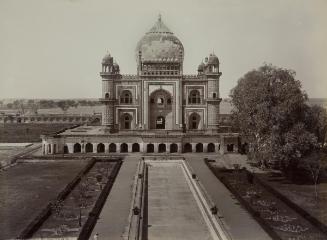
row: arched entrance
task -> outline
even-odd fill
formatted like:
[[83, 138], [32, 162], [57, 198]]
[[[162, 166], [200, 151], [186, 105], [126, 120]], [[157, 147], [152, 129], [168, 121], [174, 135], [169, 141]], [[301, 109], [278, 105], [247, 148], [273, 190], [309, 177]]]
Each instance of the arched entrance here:
[[132, 148], [132, 152], [140, 152], [140, 147], [138, 143], [133, 143]]
[[77, 143], [75, 143], [74, 146], [74, 153], [80, 153], [81, 151], [81, 144]]
[[64, 145], [64, 150], [63, 148], [64, 154], [68, 154], [69, 153], [68, 148], [68, 146], [66, 145]]
[[121, 124], [121, 129], [126, 130], [127, 130], [131, 129], [132, 121], [132, 116], [130, 114], [126, 113], [121, 116], [120, 126]]
[[159, 144], [158, 148], [158, 152], [161, 153], [167, 152], [166, 151], [166, 144], [160, 143], [162, 144]]
[[158, 116], [156, 120], [156, 129], [165, 129], [165, 118], [162, 116]]
[[93, 152], [93, 144], [89, 143], [88, 142], [85, 146], [85, 151], [86, 153]]
[[105, 145], [103, 143], [99, 143], [97, 147], [97, 152], [100, 153], [104, 153], [105, 151]]
[[148, 120], [149, 118], [149, 128], [152, 129], [172, 129], [173, 127], [173, 123], [172, 102], [172, 98], [171, 94], [167, 91], [163, 89], [159, 89], [153, 92], [152, 92], [150, 96], [149, 107]]
[[187, 153], [192, 152], [192, 145], [190, 143], [186, 143], [184, 146], [184, 152]]
[[111, 143], [109, 146], [109, 152], [116, 152], [116, 144], [115, 143]]
[[147, 153], [153, 153], [154, 151], [154, 145], [152, 144], [147, 144]]
[[202, 143], [198, 143], [197, 145], [196, 143], [196, 152], [203, 152], [203, 144]]
[[199, 129], [200, 118], [199, 114], [195, 113], [192, 113], [189, 117], [189, 129], [193, 129], [194, 130]]
[[127, 153], [128, 151], [128, 145], [126, 143], [122, 143], [121, 146], [121, 153]]
[[209, 143], [207, 149], [208, 152], [215, 152], [215, 145], [213, 143]]
[[170, 145], [170, 153], [177, 153], [178, 151], [178, 145], [174, 143]]
[[234, 144], [227, 144], [227, 151], [229, 152], [233, 152], [234, 148]]

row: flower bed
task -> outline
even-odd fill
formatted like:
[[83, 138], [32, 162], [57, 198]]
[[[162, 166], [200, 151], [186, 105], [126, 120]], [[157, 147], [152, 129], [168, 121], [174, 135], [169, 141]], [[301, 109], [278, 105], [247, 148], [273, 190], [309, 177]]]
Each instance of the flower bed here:
[[[100, 196], [103, 203], [109, 191], [107, 183], [109, 182], [113, 183], [112, 174], [113, 170], [117, 162], [107, 161], [97, 161], [91, 169], [82, 177], [80, 181], [63, 201], [57, 201], [52, 204], [51, 209], [52, 214], [47, 218], [33, 236], [35, 238], [50, 238], [73, 237], [78, 237], [89, 217], [89, 215], [94, 215], [94, 209]], [[102, 194], [103, 188], [108, 190], [107, 194]], [[97, 207], [98, 213], [102, 208]]]
[[320, 240], [327, 239], [327, 236], [316, 227], [294, 210], [256, 181], [256, 179], [251, 177], [248, 172], [241, 170], [228, 171], [214, 167], [209, 163], [207, 163], [209, 167], [213, 172], [235, 196], [240, 202], [253, 216], [260, 224], [274, 239], [291, 240]]

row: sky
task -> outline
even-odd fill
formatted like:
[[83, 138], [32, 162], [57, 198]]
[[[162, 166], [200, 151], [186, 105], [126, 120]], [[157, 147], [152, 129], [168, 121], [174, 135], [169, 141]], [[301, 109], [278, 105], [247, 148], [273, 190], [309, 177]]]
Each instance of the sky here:
[[101, 79], [99, 75], [102, 57], [109, 51], [120, 66], [122, 74], [136, 74], [135, 48], [138, 41], [154, 24], [161, 13], [163, 21], [182, 42], [185, 50], [184, 63], [184, 74], [196, 74], [197, 67], [204, 58], [213, 52], [220, 58], [222, 75], [220, 85], [220, 93], [223, 98], [228, 97], [230, 90], [237, 84], [237, 80], [247, 72], [260, 66], [265, 63], [270, 63], [276, 66], [295, 70], [303, 88], [311, 98], [327, 97], [327, 0], [169, 0], [130, 0], [11, 0], [0, 0], [0, 98], [97, 98], [101, 96]]

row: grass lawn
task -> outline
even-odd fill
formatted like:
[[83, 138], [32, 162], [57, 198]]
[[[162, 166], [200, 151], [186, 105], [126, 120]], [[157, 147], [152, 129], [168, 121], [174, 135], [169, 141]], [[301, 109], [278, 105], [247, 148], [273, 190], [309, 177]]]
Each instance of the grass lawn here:
[[47, 134], [56, 132], [65, 128], [72, 126], [76, 124], [58, 123], [49, 124], [45, 123], [40, 124], [34, 123], [7, 123], [5, 124], [0, 124], [0, 142], [11, 143], [20, 143], [39, 142], [41, 141], [40, 136], [42, 134]]
[[80, 232], [95, 204], [102, 190], [102, 188], [97, 181], [96, 177], [100, 175], [102, 176], [102, 186], [104, 186], [111, 174], [114, 167], [117, 163], [113, 162], [96, 162], [92, 168], [82, 179], [79, 183], [70, 193], [59, 208], [47, 219], [33, 236], [35, 238], [44, 238], [79, 237]]
[[299, 240], [323, 240], [327, 238], [322, 232], [299, 214], [276, 196], [260, 184], [255, 181], [251, 184], [248, 180], [247, 175], [245, 171], [234, 171], [230, 170], [228, 171], [216, 167], [212, 169], [216, 175], [220, 178], [223, 183], [227, 183], [234, 193], [235, 192], [243, 201], [245, 201], [250, 208], [261, 221], [264, 226], [269, 226], [270, 230], [279, 236], [281, 239], [286, 240], [294, 239]]
[[284, 177], [275, 174], [267, 173], [265, 174], [257, 174], [257, 175], [275, 189], [302, 208], [304, 209], [323, 223], [327, 226], [327, 183], [320, 183], [318, 187], [318, 200], [315, 199], [314, 185], [300, 185], [294, 184], [285, 179]]
[[22, 163], [8, 169], [0, 172], [0, 230], [0, 239], [5, 239], [17, 237], [22, 230], [28, 225], [31, 220], [35, 218], [42, 209], [47, 205], [49, 200], [53, 200], [58, 194], [76, 175], [88, 162], [84, 160], [64, 160], [66, 161], [26, 163]]

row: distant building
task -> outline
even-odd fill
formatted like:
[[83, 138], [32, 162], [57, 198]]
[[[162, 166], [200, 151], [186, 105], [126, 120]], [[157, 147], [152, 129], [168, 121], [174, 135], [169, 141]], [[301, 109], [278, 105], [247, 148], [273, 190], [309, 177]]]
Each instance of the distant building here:
[[160, 16], [156, 23], [143, 37], [137, 44], [135, 54], [137, 65], [137, 75], [121, 75], [119, 66], [111, 55], [107, 54], [102, 60], [102, 70], [100, 74], [102, 81], [102, 96], [99, 100], [103, 103], [104, 109], [102, 116], [102, 126], [83, 126], [68, 130], [62, 133], [50, 136], [43, 136], [43, 154], [87, 152], [138, 152], [159, 153], [168, 152], [172, 153], [189, 152], [234, 152], [238, 150], [238, 133], [231, 133], [230, 128], [222, 125], [222, 119], [219, 113], [220, 103], [219, 85], [221, 75], [218, 57], [212, 53], [198, 67], [196, 75], [183, 75], [184, 47], [180, 41], [164, 23]]

